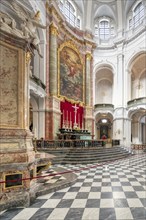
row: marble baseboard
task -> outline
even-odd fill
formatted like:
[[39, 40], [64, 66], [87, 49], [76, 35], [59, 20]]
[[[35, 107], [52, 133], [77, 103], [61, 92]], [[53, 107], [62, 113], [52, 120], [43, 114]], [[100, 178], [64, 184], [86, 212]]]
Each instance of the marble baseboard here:
[[1, 200], [0, 207], [0, 211], [2, 211], [6, 209], [10, 209], [16, 207], [29, 207], [30, 203], [30, 199], [29, 192], [25, 191], [20, 191], [22, 192], [12, 192], [5, 194], [0, 195]]

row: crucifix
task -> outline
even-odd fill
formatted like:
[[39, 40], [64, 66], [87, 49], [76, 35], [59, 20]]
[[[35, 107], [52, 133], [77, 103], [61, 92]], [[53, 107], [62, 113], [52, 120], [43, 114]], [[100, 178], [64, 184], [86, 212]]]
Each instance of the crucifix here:
[[79, 109], [79, 107], [77, 107], [76, 103], [75, 106], [71, 106], [76, 110], [74, 111], [75, 113], [74, 126], [72, 127], [77, 128], [77, 122], [76, 124], [77, 115], [77, 109]]

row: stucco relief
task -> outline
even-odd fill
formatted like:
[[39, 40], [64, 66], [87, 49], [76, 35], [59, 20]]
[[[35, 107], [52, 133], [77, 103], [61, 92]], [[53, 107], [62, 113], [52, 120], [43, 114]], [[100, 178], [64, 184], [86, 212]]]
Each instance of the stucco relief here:
[[0, 124], [5, 125], [11, 126], [12, 125], [17, 125], [18, 123], [18, 97], [18, 52], [15, 50], [2, 45], [0, 45], [1, 56], [1, 60], [0, 64], [1, 68], [0, 79], [1, 97], [0, 102], [0, 109], [1, 115], [0, 120]]

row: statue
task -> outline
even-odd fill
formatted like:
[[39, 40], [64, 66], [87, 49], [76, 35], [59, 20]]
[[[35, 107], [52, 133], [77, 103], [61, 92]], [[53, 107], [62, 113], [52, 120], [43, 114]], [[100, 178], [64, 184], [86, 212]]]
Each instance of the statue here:
[[43, 57], [41, 53], [40, 44], [40, 40], [37, 33], [36, 29], [39, 28], [46, 29], [46, 26], [42, 25], [40, 21], [40, 11], [36, 11], [38, 12], [34, 15], [30, 15], [23, 7], [19, 5], [13, 0], [11, 0], [10, 4], [8, 1], [9, 6], [12, 8], [12, 9], [22, 21], [21, 28], [23, 33], [23, 37], [26, 39], [30, 46], [30, 50], [32, 45], [37, 51], [40, 57]]

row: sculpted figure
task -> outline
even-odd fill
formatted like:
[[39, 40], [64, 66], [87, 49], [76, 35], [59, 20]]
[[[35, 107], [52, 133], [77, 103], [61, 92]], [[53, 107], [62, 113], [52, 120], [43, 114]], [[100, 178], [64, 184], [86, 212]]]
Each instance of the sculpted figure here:
[[30, 45], [30, 49], [32, 45], [37, 51], [41, 58], [42, 56], [40, 46], [40, 42], [36, 29], [39, 28], [45, 29], [47, 27], [43, 25], [42, 25], [40, 21], [40, 13], [38, 10], [36, 14], [32, 16], [23, 8], [19, 5], [13, 0], [11, 0], [10, 4], [9, 5], [17, 15], [22, 21], [22, 22], [21, 26], [24, 38], [27, 40]]

